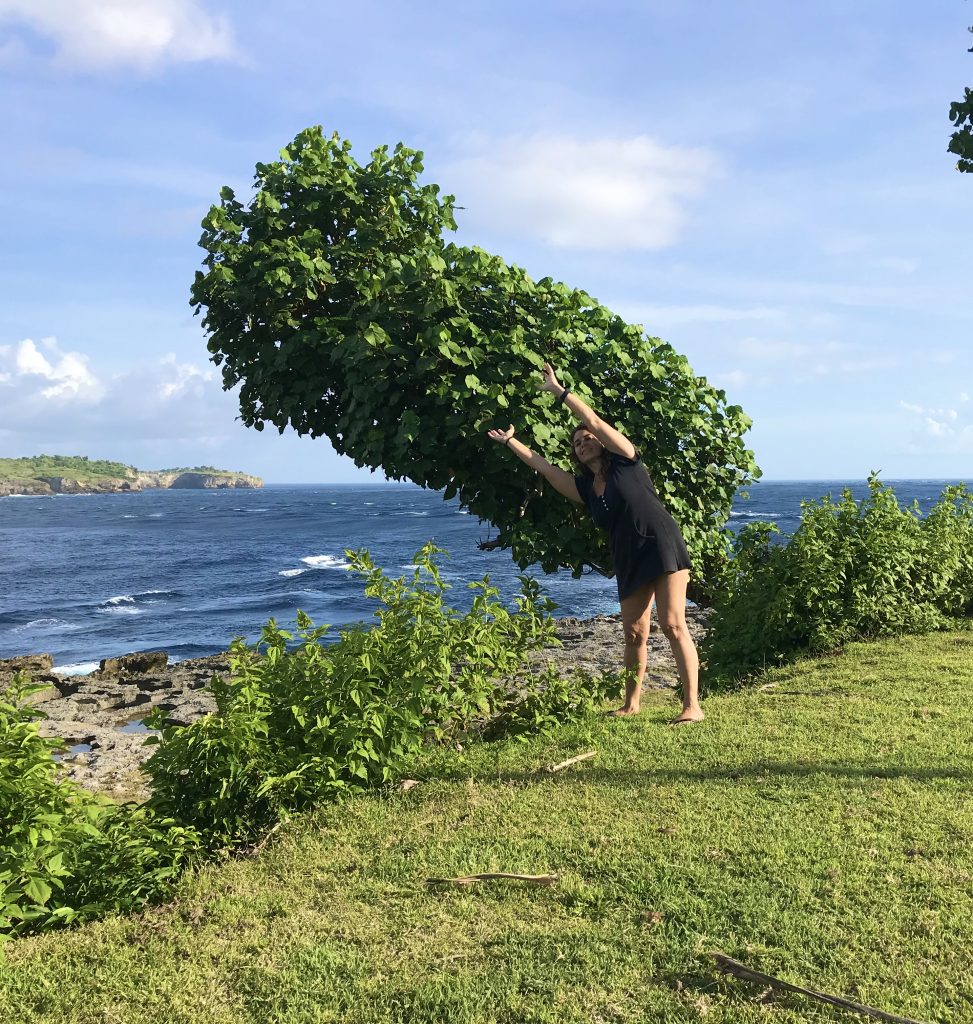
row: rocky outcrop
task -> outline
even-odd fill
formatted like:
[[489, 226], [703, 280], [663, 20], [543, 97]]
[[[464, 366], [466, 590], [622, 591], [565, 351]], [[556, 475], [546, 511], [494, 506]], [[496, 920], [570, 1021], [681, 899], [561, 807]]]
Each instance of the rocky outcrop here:
[[51, 477], [44, 480], [51, 489], [51, 493], [66, 494], [116, 493], [137, 490], [134, 479], [126, 478], [102, 478], [89, 481], [85, 481], [64, 477]]
[[[60, 756], [67, 775], [89, 789], [103, 791], [118, 799], [142, 799], [148, 794], [141, 766], [155, 748], [144, 744], [149, 733], [141, 721], [155, 707], [163, 708], [176, 723], [187, 724], [216, 709], [209, 687], [214, 677], [225, 677], [230, 670], [227, 653], [170, 664], [165, 652], [139, 652], [101, 661], [99, 671], [80, 677], [62, 677], [53, 672], [49, 653], [0, 661], [0, 691], [4, 690], [16, 672], [22, 672], [47, 687], [30, 698], [47, 716], [41, 724], [42, 734], [60, 739], [65, 747]], [[618, 614], [585, 619], [563, 618], [556, 621], [558, 643], [535, 653], [531, 660], [538, 669], [551, 662], [565, 674], [581, 668], [595, 674], [622, 667], [622, 627]], [[645, 686], [649, 689], [670, 689], [677, 685], [677, 672], [667, 643], [654, 621], [649, 643]], [[707, 611], [692, 607], [686, 611], [689, 628], [697, 643], [705, 632]]]
[[86, 676], [62, 677], [51, 671], [52, 657], [47, 654], [0, 661], [0, 692], [7, 688], [17, 671], [26, 674], [34, 684], [49, 684], [28, 699], [46, 715], [39, 725], [42, 735], [60, 740], [62, 748], [56, 756], [64, 766], [66, 775], [89, 789], [104, 792], [117, 799], [144, 799], [147, 795], [146, 780], [139, 768], [155, 749], [144, 742], [151, 733], [141, 721], [154, 708], [161, 707], [176, 721], [186, 725], [216, 708], [208, 687], [214, 676], [225, 676], [230, 669], [226, 654], [182, 662], [170, 666], [165, 652], [142, 652], [102, 661], [99, 670]]
[[0, 497], [15, 495], [49, 495], [55, 493], [48, 482], [40, 479], [1, 479], [0, 484]]
[[80, 480], [68, 477], [55, 477], [31, 479], [12, 479], [0, 480], [0, 497], [15, 495], [90, 494], [137, 492], [146, 489], [215, 489], [260, 488], [264, 485], [261, 478], [246, 474], [219, 474], [191, 471], [182, 473], [164, 472], [138, 472], [130, 478], [100, 478], [92, 480]]
[[244, 474], [228, 475], [209, 474], [195, 471], [179, 474], [168, 486], [172, 488], [205, 489], [214, 489], [259, 488], [263, 486], [263, 482], [260, 478]]

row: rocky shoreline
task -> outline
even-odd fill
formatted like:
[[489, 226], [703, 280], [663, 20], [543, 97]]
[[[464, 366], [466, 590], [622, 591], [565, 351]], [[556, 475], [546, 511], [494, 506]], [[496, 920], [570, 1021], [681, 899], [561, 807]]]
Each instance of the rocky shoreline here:
[[197, 471], [182, 472], [138, 472], [129, 477], [107, 477], [90, 480], [83, 480], [64, 476], [28, 478], [10, 478], [0, 479], [0, 497], [16, 495], [25, 496], [44, 496], [56, 494], [94, 494], [139, 492], [146, 489], [231, 489], [246, 488], [253, 489], [263, 487], [263, 479], [246, 474], [220, 474]]
[[[209, 687], [212, 677], [223, 677], [230, 671], [227, 653], [169, 664], [166, 652], [143, 652], [103, 660], [96, 672], [83, 676], [65, 676], [54, 673], [51, 655], [43, 654], [0, 660], [0, 692], [19, 671], [46, 687], [30, 699], [46, 716], [39, 725], [43, 735], [60, 739], [65, 749], [58, 757], [70, 778], [87, 788], [105, 793], [114, 799], [144, 799], [147, 794], [146, 779], [140, 768], [155, 748], [144, 744], [149, 732], [141, 720], [154, 708], [163, 708], [173, 720], [185, 725], [216, 709]], [[552, 662], [565, 672], [580, 668], [596, 673], [620, 667], [622, 647], [620, 616], [612, 615], [589, 619], [563, 618], [556, 621], [559, 646], [546, 647], [533, 656], [537, 666]], [[646, 688], [663, 689], [676, 686], [676, 671], [667, 642], [653, 621], [645, 683]], [[689, 607], [686, 618], [697, 643], [706, 629], [706, 610]]]

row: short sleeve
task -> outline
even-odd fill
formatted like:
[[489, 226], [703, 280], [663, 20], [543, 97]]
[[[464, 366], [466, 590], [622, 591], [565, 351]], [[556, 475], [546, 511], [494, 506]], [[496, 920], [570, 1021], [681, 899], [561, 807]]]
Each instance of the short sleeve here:
[[574, 478], [578, 492], [585, 506], [590, 507], [591, 502], [590, 498], [591, 486], [590, 480], [585, 475], [576, 475]]

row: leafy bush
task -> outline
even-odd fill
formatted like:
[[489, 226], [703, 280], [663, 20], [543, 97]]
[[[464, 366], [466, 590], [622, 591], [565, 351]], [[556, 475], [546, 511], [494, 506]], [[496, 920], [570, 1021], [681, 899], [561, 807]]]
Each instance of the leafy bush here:
[[624, 677], [623, 673], [606, 672], [596, 676], [580, 669], [570, 676], [562, 676], [554, 665], [548, 665], [543, 671], [529, 680], [529, 688], [510, 693], [497, 707], [494, 718], [486, 723], [484, 731], [489, 737], [510, 736], [519, 740], [525, 740], [535, 736], [551, 734], [567, 721], [579, 718], [593, 710], [606, 699], [624, 690]]
[[112, 478], [130, 479], [135, 477], [137, 470], [130, 466], [116, 462], [104, 460], [90, 460], [85, 456], [40, 455], [26, 458], [0, 458], [0, 479], [40, 479], [56, 477], [67, 477], [88, 481], [105, 477]]
[[62, 778], [53, 756], [60, 741], [41, 737], [37, 724], [43, 713], [23, 702], [41, 687], [28, 685], [22, 678], [0, 696], [0, 938], [46, 929], [133, 907], [162, 894], [200, 847], [196, 833], [146, 809], [111, 803]]
[[146, 721], [162, 730], [159, 748], [146, 764], [154, 789], [151, 807], [199, 829], [212, 847], [250, 841], [287, 813], [358, 790], [392, 782], [423, 743], [459, 736], [509, 706], [510, 694], [502, 679], [519, 669], [527, 653], [553, 640], [552, 603], [540, 597], [537, 583], [522, 577], [522, 594], [513, 612], [500, 603], [488, 578], [471, 585], [476, 592], [470, 610], [462, 614], [443, 605], [444, 584], [434, 559], [439, 550], [429, 543], [415, 557], [413, 578], [388, 579], [364, 551], [348, 552], [353, 570], [365, 579], [365, 595], [380, 602], [377, 626], [345, 628], [332, 645], [322, 642], [330, 626], [315, 627], [304, 613], [298, 613], [298, 640], [271, 621], [254, 647], [237, 640], [231, 650], [231, 678], [213, 683], [217, 712], [183, 729], [167, 723], [163, 714]]
[[873, 474], [868, 480], [869, 496], [858, 503], [847, 489], [837, 501], [826, 495], [819, 503], [803, 502], [801, 525], [785, 545], [773, 542], [776, 526], [752, 523], [737, 536], [727, 577], [727, 593], [717, 601], [702, 652], [710, 684], [726, 684], [805, 653], [829, 652], [852, 640], [947, 628], [959, 617], [973, 614], [973, 497], [963, 485], [946, 488], [930, 513], [922, 518], [917, 502], [910, 508], [900, 507], [893, 491]]
[[274, 162], [256, 164], [254, 197], [244, 206], [228, 186], [203, 220], [204, 271], [197, 272], [190, 301], [203, 315], [213, 361], [222, 366], [225, 388], [239, 388], [240, 419], [259, 430], [268, 423], [314, 437], [327, 436], [336, 450], [391, 476], [444, 492], [499, 529], [496, 546], [509, 549], [519, 567], [538, 563], [546, 570], [609, 566], [607, 541], [583, 512], [545, 494], [534, 472], [485, 439], [486, 429], [513, 421], [522, 439], [568, 470], [570, 416], [551, 394], [538, 392], [531, 373], [550, 360], [562, 381], [628, 434], [642, 453], [665, 503], [682, 527], [695, 561], [694, 586], [705, 587], [729, 547], [723, 528], [737, 487], [760, 474], [743, 440], [751, 421], [723, 392], [696, 375], [683, 354], [612, 312], [585, 292], [547, 278], [538, 280], [482, 249], [447, 243], [443, 233], [455, 230], [454, 199], [434, 184], [421, 184], [422, 154], [400, 145], [376, 149], [364, 165], [353, 158], [350, 143], [314, 127], [301, 132]]

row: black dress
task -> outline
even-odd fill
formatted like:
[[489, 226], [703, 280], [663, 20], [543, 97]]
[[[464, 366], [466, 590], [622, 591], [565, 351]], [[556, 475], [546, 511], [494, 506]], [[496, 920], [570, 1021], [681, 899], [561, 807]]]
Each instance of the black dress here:
[[689, 555], [679, 527], [663, 506], [647, 470], [638, 457], [632, 459], [608, 452], [608, 467], [606, 487], [603, 496], [596, 495], [593, 488], [593, 477], [576, 475], [575, 480], [580, 495], [597, 526], [607, 530], [620, 601], [659, 576], [691, 567]]

